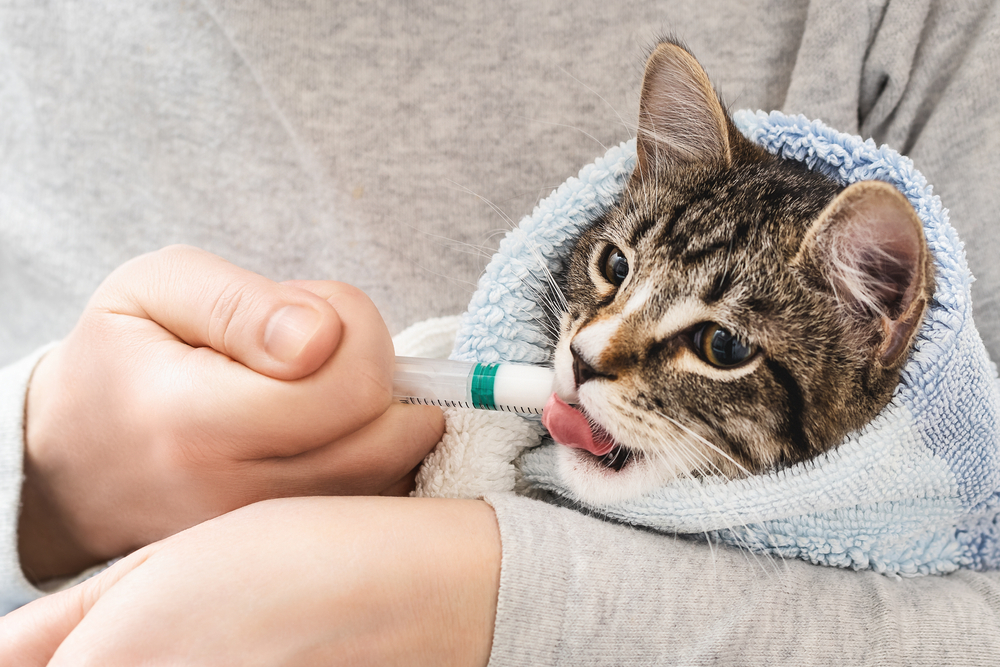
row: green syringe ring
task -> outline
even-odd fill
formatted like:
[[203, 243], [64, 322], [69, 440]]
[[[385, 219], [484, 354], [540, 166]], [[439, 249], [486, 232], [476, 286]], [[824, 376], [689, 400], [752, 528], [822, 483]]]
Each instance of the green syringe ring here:
[[496, 409], [495, 403], [494, 388], [498, 364], [476, 364], [473, 373], [471, 388], [471, 397], [473, 405], [477, 408], [482, 409]]

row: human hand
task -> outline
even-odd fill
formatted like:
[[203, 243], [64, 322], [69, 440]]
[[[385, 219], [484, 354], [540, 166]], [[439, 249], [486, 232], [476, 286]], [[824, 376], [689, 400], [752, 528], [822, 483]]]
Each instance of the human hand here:
[[102, 666], [147, 664], [224, 665], [486, 665], [489, 658], [499, 585], [500, 539], [493, 510], [482, 501], [384, 498], [298, 498], [262, 502], [197, 526], [130, 555], [96, 577], [66, 591], [44, 598], [0, 618], [0, 664]]
[[393, 346], [386, 327], [370, 300], [357, 289], [335, 282], [297, 282], [277, 284], [194, 248], [176, 246], [136, 258], [114, 271], [95, 293], [72, 333], [40, 361], [32, 378], [27, 398], [25, 472], [18, 542], [24, 571], [35, 581], [72, 573], [163, 538], [205, 520], [262, 499], [297, 495], [403, 493], [409, 489], [410, 473], [439, 439], [444, 424], [439, 410], [392, 404]]

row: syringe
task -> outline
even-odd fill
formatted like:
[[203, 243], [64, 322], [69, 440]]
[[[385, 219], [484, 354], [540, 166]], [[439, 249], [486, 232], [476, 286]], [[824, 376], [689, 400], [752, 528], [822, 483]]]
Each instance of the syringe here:
[[548, 368], [524, 364], [508, 363], [492, 364], [409, 357], [396, 357], [394, 380], [394, 397], [401, 403], [486, 409], [527, 414], [540, 414], [553, 391], [554, 370]]

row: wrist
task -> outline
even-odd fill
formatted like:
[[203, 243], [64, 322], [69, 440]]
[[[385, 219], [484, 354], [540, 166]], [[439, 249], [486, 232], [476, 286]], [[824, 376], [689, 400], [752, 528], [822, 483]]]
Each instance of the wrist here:
[[51, 361], [58, 352], [58, 347], [41, 359], [34, 370], [28, 388], [24, 413], [23, 471], [20, 513], [18, 519], [18, 550], [22, 570], [28, 580], [35, 584], [53, 578], [75, 574], [105, 559], [89, 553], [74, 531], [70, 517], [60, 504], [57, 489], [60, 476], [57, 452], [53, 439], [49, 416], [52, 412], [48, 407]]
[[44, 485], [31, 472], [26, 459], [25, 474], [21, 496], [21, 509], [18, 521], [18, 550], [22, 571], [29, 582], [35, 585], [53, 578], [74, 575], [103, 560], [89, 554], [86, 549], [75, 537], [65, 520], [44, 489]]

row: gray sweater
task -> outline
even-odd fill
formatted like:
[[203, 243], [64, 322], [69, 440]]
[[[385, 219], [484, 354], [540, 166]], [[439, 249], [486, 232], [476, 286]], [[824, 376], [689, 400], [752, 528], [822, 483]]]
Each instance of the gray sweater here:
[[[633, 131], [645, 49], [666, 32], [687, 42], [733, 107], [775, 109], [821, 118], [837, 129], [873, 137], [911, 156], [943, 199], [970, 255], [977, 322], [992, 356], [1000, 359], [1000, 236], [989, 229], [1000, 206], [1000, 92], [1000, 17], [995, 3], [876, 0], [671, 0], [664, 2], [440, 2], [420, 9], [407, 2], [286, 3], [159, 0], [145, 3], [5, 3], [0, 12], [0, 364], [14, 364], [0, 373], [0, 599], [23, 601], [38, 594], [20, 578], [14, 534], [20, 485], [21, 418], [30, 351], [67, 333], [101, 279], [129, 257], [176, 241], [197, 245], [271, 278], [317, 278], [349, 281], [370, 293], [395, 333], [413, 321], [461, 311], [498, 236], [551, 189]], [[756, 558], [742, 552], [627, 529], [523, 498], [490, 497], [500, 522], [504, 555], [492, 665], [680, 664], [1000, 664], [1000, 574], [963, 572], [946, 577], [905, 580]]]

